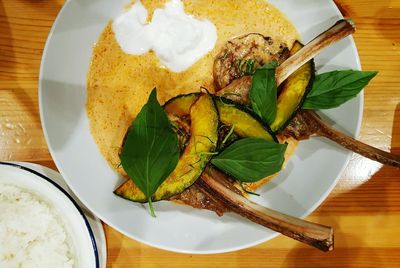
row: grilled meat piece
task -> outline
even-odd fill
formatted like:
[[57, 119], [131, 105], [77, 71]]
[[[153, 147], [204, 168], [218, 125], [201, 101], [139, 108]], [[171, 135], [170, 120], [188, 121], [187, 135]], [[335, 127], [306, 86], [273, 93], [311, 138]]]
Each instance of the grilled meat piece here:
[[227, 42], [215, 59], [213, 68], [214, 80], [217, 89], [221, 89], [231, 84], [231, 82], [240, 77], [251, 74], [259, 67], [272, 61], [283, 62], [289, 55], [289, 50], [286, 44], [257, 33], [251, 33], [249, 34], [235, 38]]
[[[308, 139], [312, 135], [317, 135], [325, 137], [350, 150], [366, 157], [384, 164], [400, 167], [400, 156], [389, 153], [373, 147], [356, 140], [332, 128], [326, 124], [312, 111], [305, 110], [296, 114], [288, 126], [281, 134], [286, 137], [290, 136], [298, 140]], [[354, 24], [348, 20], [340, 20], [336, 24], [326, 31], [322, 33], [310, 42], [300, 51], [288, 59], [277, 68], [276, 80], [278, 85], [294, 70], [296, 66], [301, 66], [301, 63], [308, 60], [313, 57], [323, 49], [333, 43], [354, 32]], [[226, 87], [215, 93], [243, 104], [248, 104], [249, 99], [248, 95], [251, 87], [251, 77], [243, 76]], [[228, 74], [230, 73], [238, 75], [236, 66], [232, 66], [232, 70], [225, 70], [229, 65], [229, 59], [233, 62], [234, 56], [240, 55], [239, 51], [252, 51], [253, 43], [248, 41], [245, 37], [233, 39], [232, 41], [239, 50], [227, 54], [231, 57], [224, 60], [228, 63], [224, 65], [220, 64], [221, 59], [216, 60], [214, 66], [214, 74], [221, 74], [221, 77], [215, 77], [215, 80], [219, 78], [223, 81], [231, 78]], [[259, 58], [263, 58], [262, 54], [263, 50], [255, 50], [260, 54], [246, 54], [246, 61], [252, 60], [251, 55], [255, 56], [255, 60], [257, 63]], [[270, 57], [269, 53], [264, 51], [264, 58]], [[227, 50], [228, 44], [223, 50]], [[249, 36], [255, 35], [251, 33]], [[280, 54], [284, 58], [284, 54]]]
[[223, 88], [216, 93], [216, 95], [224, 97], [241, 104], [246, 105], [249, 103], [249, 93], [252, 83], [252, 76], [243, 76], [233, 81], [227, 86]]
[[222, 216], [224, 213], [229, 211], [229, 208], [223, 204], [220, 200], [215, 198], [213, 195], [206, 191], [201, 187], [200, 188], [197, 182], [180, 194], [175, 196], [170, 199], [172, 201], [176, 201], [176, 202], [191, 206], [194, 208], [202, 209], [206, 209], [215, 212], [218, 216]]
[[299, 111], [296, 115], [296, 116], [292, 118], [290, 122], [287, 126], [281, 133], [282, 136], [287, 137], [292, 137], [299, 141], [307, 139], [311, 136], [315, 134], [316, 132], [315, 126], [310, 126], [305, 120], [303, 116], [303, 114], [307, 112], [308, 111]]

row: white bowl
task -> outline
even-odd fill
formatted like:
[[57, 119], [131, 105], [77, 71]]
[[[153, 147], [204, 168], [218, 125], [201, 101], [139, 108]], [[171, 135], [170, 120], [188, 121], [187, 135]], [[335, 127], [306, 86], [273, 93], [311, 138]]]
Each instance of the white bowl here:
[[[168, 250], [189, 253], [215, 253], [231, 251], [249, 247], [273, 238], [278, 234], [231, 213], [219, 217], [210, 211], [198, 210], [168, 202], [156, 202], [157, 218], [152, 218], [142, 204], [133, 203], [115, 196], [112, 192], [123, 180], [109, 166], [100, 153], [90, 133], [88, 120], [85, 109], [86, 97], [86, 79], [91, 57], [93, 45], [108, 22], [121, 12], [123, 8], [131, 0], [99, 0], [95, 1], [81, 0], [71, 0], [66, 2], [55, 22], [47, 41], [42, 60], [39, 83], [39, 100], [41, 121], [50, 152], [59, 170], [72, 190], [89, 209], [104, 222], [126, 235], [149, 245]], [[318, 138], [315, 138], [302, 142], [286, 167], [272, 182], [259, 190], [261, 196], [253, 199], [260, 204], [297, 217], [304, 217], [311, 213], [329, 194], [347, 163], [351, 153], [331, 142]], [[307, 42], [342, 17], [339, 11], [332, 1], [294, 0], [273, 0], [272, 2], [291, 20], [301, 34], [303, 42]], [[334, 69], [360, 69], [359, 59], [353, 39], [349, 37], [323, 51], [315, 60], [318, 72], [323, 72]], [[354, 136], [358, 134], [362, 116], [363, 99], [361, 95], [337, 109], [323, 111], [336, 125], [340, 129]]]
[[84, 214], [77, 204], [67, 192], [51, 180], [43, 175], [31, 169], [21, 166], [17, 164], [0, 162], [0, 183], [12, 185], [23, 189], [38, 196], [52, 207], [60, 217], [64, 224], [66, 232], [70, 239], [73, 248], [75, 259], [75, 267], [80, 268], [99, 267], [99, 261], [96, 243], [92, 230]]

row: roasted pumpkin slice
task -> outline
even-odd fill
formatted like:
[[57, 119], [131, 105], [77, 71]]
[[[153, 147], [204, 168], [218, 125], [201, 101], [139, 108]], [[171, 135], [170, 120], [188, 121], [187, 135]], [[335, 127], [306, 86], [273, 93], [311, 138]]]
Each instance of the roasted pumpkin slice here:
[[148, 200], [141, 190], [139, 189], [131, 179], [127, 179], [124, 183], [114, 190], [114, 194], [115, 194], [125, 199], [131, 200], [132, 201], [146, 203]]
[[[223, 97], [214, 97], [215, 102], [219, 113], [219, 120], [226, 125], [234, 126], [234, 132], [241, 137], [254, 137], [263, 138], [269, 140], [276, 140], [276, 137], [267, 124], [264, 124], [260, 118], [253, 112], [245, 106], [236, 103]], [[164, 106], [164, 108], [167, 112], [169, 114], [181, 117], [187, 115], [189, 112], [190, 106], [198, 97], [199, 93], [192, 93], [190, 94], [177, 96], [169, 100]]]
[[[301, 107], [305, 99], [307, 94], [311, 88], [313, 83], [315, 72], [315, 68], [313, 59], [306, 63], [297, 70], [287, 78], [284, 82], [277, 101], [277, 110], [276, 117], [274, 121], [271, 125], [271, 129], [276, 132], [283, 130]], [[290, 51], [290, 55], [292, 55], [302, 48], [303, 46], [300, 42], [296, 41]]]
[[189, 114], [190, 108], [194, 102], [198, 99], [200, 93], [191, 93], [189, 94], [183, 95], [179, 95], [168, 100], [164, 105], [164, 110], [168, 113], [166, 114], [173, 115], [178, 117], [182, 117], [185, 116]]
[[[152, 197], [152, 201], [157, 201], [162, 199], [166, 199], [182, 192], [194, 183], [200, 175], [205, 167], [217, 145], [218, 115], [214, 102], [211, 96], [207, 94], [201, 94], [190, 107], [189, 112], [191, 120], [191, 127], [190, 125], [191, 136], [188, 143], [181, 156], [175, 169], [169, 176], [160, 186]], [[122, 197], [133, 201], [142, 202], [147, 201], [144, 195], [131, 180], [128, 180], [115, 190], [114, 193]]]
[[246, 107], [239, 104], [235, 103], [228, 99], [221, 97], [215, 97], [215, 101], [218, 111], [220, 120], [224, 125], [228, 125], [233, 126], [233, 130], [238, 136], [243, 137], [247, 137], [262, 138], [268, 140], [273, 140], [277, 141], [275, 136], [271, 130], [268, 125], [264, 124], [258, 116], [253, 112]]

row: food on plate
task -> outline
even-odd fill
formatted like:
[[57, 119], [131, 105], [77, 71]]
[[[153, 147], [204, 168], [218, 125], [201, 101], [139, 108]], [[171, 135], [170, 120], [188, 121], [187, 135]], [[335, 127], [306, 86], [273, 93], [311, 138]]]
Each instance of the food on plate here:
[[[307, 139], [312, 135], [317, 135], [325, 137], [348, 149], [360, 154], [373, 160], [400, 168], [400, 156], [389, 153], [373, 147], [356, 140], [330, 127], [325, 123], [313, 112], [306, 109], [327, 109], [337, 107], [354, 97], [375, 76], [377, 72], [362, 72], [350, 70], [343, 71], [334, 71], [321, 74], [316, 77], [316, 83], [310, 83], [304, 88], [308, 78], [299, 80], [304, 84], [300, 87], [307, 90], [304, 92], [297, 92], [304, 94], [282, 94], [282, 92], [289, 92], [284, 90], [279, 94], [277, 106], [277, 114], [274, 122], [270, 122], [272, 130], [279, 132], [283, 137], [292, 137], [297, 140]], [[306, 69], [307, 65], [302, 65], [307, 61], [328, 45], [341, 39], [354, 31], [354, 23], [350, 20], [340, 20], [332, 27], [318, 36], [307, 44], [300, 53], [294, 53], [280, 65], [276, 68], [275, 73], [276, 84], [279, 85], [284, 81], [286, 85], [293, 82], [292, 78], [296, 77], [295, 74], [300, 74], [301, 69], [306, 70], [300, 77], [314, 77]], [[253, 76], [244, 76], [235, 80], [228, 86], [215, 93], [220, 96], [224, 96], [238, 103], [245, 104], [250, 104], [249, 97], [253, 82]], [[287, 108], [294, 109], [292, 114], [284, 112]], [[296, 51], [296, 41], [292, 49]], [[290, 101], [287, 97], [297, 97]], [[295, 93], [297, 88], [291, 86]], [[301, 108], [305, 109], [297, 113]], [[314, 82], [312, 78], [309, 82]], [[308, 62], [311, 66], [312, 61]], [[290, 76], [291, 72], [295, 72]], [[311, 89], [312, 93], [308, 93]]]
[[[190, 137], [184, 149], [174, 170], [158, 188], [152, 197], [152, 201], [157, 201], [162, 199], [166, 199], [182, 192], [196, 181], [202, 172], [210, 158], [216, 147], [217, 141], [218, 119], [217, 110], [211, 97], [207, 94], [201, 94], [190, 107], [188, 113], [190, 117]], [[115, 190], [116, 194], [124, 198], [134, 201], [147, 202], [148, 198], [136, 186], [130, 179]]]
[[75, 267], [75, 253], [63, 222], [61, 216], [53, 207], [40, 197], [22, 188], [9, 184], [0, 184], [0, 267]]
[[[315, 73], [315, 68], [313, 59], [312, 59], [306, 63], [298, 69], [284, 81], [282, 87], [279, 92], [279, 96], [277, 98], [277, 104], [276, 117], [270, 126], [273, 131], [280, 131], [286, 128], [287, 125], [301, 107], [308, 93], [312, 86]], [[297, 41], [296, 41], [290, 51], [290, 55], [292, 56], [301, 49], [303, 45]]]
[[[135, 3], [124, 13], [106, 27], [94, 49], [87, 85], [88, 93], [87, 108], [92, 134], [100, 150], [111, 166], [127, 179], [113, 193], [132, 201], [149, 203], [151, 215], [156, 216], [151, 202], [167, 199], [185, 203], [194, 207], [210, 209], [221, 215], [227, 211], [233, 211], [255, 222], [325, 251], [334, 249], [332, 228], [300, 220], [262, 207], [245, 197], [266, 182], [282, 168], [293, 152], [299, 139], [308, 137], [312, 132], [303, 125], [311, 122], [303, 110], [326, 109], [337, 107], [356, 96], [377, 73], [348, 70], [315, 74], [313, 57], [325, 47], [354, 32], [352, 21], [342, 20], [304, 46], [299, 42], [295, 29], [280, 12], [264, 1], [245, 1], [238, 6], [236, 1], [220, 1], [207, 4], [202, 1], [186, 1], [173, 0], [164, 4], [160, 1]], [[217, 39], [210, 33], [215, 29]], [[204, 39], [213, 41], [203, 43]]]
[[294, 137], [296, 136], [298, 140], [308, 138], [312, 135], [318, 135], [322, 137], [325, 137], [350, 150], [363, 156], [387, 165], [391, 165], [395, 167], [400, 167], [400, 156], [384, 151], [361, 142], [329, 126], [312, 110], [304, 110], [298, 114], [285, 130], [290, 135]]
[[[91, 132], [100, 150], [111, 166], [124, 176], [126, 176], [125, 171], [121, 168], [119, 155], [122, 143], [129, 126], [144, 104], [151, 88], [157, 86], [158, 99], [162, 103], [177, 95], [189, 93], [195, 91], [201, 87], [205, 87], [210, 93], [214, 92], [213, 67], [214, 59], [224, 45], [235, 36], [242, 36], [254, 31], [268, 36], [278, 44], [290, 44], [299, 37], [294, 26], [276, 8], [264, 1], [248, 1], [241, 3], [239, 9], [236, 1], [219, 1], [209, 5], [207, 1], [185, 1], [185, 14], [191, 14], [196, 18], [202, 20], [208, 20], [214, 24], [217, 30], [218, 38], [212, 51], [203, 57], [188, 69], [178, 73], [162, 67], [158, 56], [152, 50], [142, 55], [131, 55], [124, 52], [115, 37], [112, 22], [107, 26], [95, 46], [90, 70], [88, 74], [87, 93], [87, 111], [90, 122]], [[143, 6], [148, 12], [149, 16], [158, 8], [162, 8], [167, 1], [142, 1]], [[290, 154], [294, 152], [297, 143], [294, 139], [290, 139], [285, 159], [288, 159]], [[247, 186], [249, 190], [253, 190], [263, 182], [256, 182]], [[243, 23], [242, 17], [246, 17], [250, 13], [254, 15], [245, 20], [249, 23]], [[146, 20], [151, 22], [151, 17]], [[263, 135], [269, 135], [265, 131]]]
[[[234, 130], [240, 137], [257, 137], [269, 140], [277, 140], [276, 136], [266, 124], [251, 110], [246, 107], [223, 97], [219, 97], [213, 96], [214, 102], [217, 109], [220, 122], [224, 125], [231, 126], [235, 125]], [[178, 96], [168, 101], [163, 107], [168, 114], [180, 117], [188, 116], [191, 105], [197, 100], [199, 93], [190, 93], [190, 94]]]
[[[336, 107], [353, 97], [375, 76], [377, 72], [360, 72], [349, 70], [328, 72], [317, 76], [317, 83], [313, 84], [314, 75], [313, 62], [309, 62], [298, 69], [284, 81], [277, 100], [277, 114], [275, 119], [271, 124], [271, 129], [279, 133], [284, 137], [292, 137], [297, 140], [307, 139], [314, 134], [327, 138], [348, 149], [381, 163], [400, 167], [400, 157], [365, 144], [330, 127], [325, 123], [313, 112], [306, 109], [327, 109]], [[334, 25], [331, 29], [323, 33], [306, 45], [310, 48], [300, 53], [292, 53], [290, 58], [277, 67], [275, 74], [277, 84], [284, 79], [293, 67], [286, 62], [290, 62], [296, 66], [299, 66], [317, 52], [329, 44], [347, 35], [353, 27], [353, 22], [341, 20]], [[220, 96], [224, 96], [238, 103], [249, 104], [249, 95], [253, 82], [252, 76], [244, 76], [235, 80], [229, 85], [216, 93]], [[291, 51], [294, 52], [300, 49], [301, 43], [295, 42]], [[315, 103], [312, 99], [318, 99]], [[309, 90], [313, 91], [308, 95]], [[292, 91], [287, 91], [289, 87]], [[305, 109], [300, 112], [300, 108]]]
[[251, 33], [230, 40], [224, 45], [220, 52], [216, 57], [213, 68], [214, 81], [218, 90], [227, 86], [231, 83], [231, 82], [240, 77], [251, 74], [258, 68], [269, 62], [276, 61], [279, 63], [283, 62], [289, 55], [287, 44], [275, 40], [268, 36], [257, 33]]
[[[217, 55], [226, 42], [237, 36], [242, 36], [252, 32], [259, 33], [272, 38], [275, 42], [290, 45], [299, 38], [297, 30], [285, 16], [271, 4], [263, 0], [254, 0], [238, 2], [234, 0], [209, 2], [205, 0], [183, 1], [185, 13], [201, 20], [208, 20], [215, 25], [218, 37], [214, 48], [186, 70], [181, 72], [174, 72], [167, 68], [162, 66], [158, 57], [152, 50], [142, 55], [133, 55], [125, 53], [121, 48], [115, 37], [111, 21], [105, 28], [93, 49], [92, 59], [87, 78], [87, 98], [86, 109], [93, 138], [101, 153], [110, 165], [122, 175], [126, 175], [120, 165], [119, 152], [127, 130], [138, 113], [146, 102], [152, 89], [156, 86], [158, 99], [161, 104], [178, 95], [199, 92], [201, 87], [205, 87], [211, 93], [215, 93], [215, 88], [213, 76], [213, 63]], [[147, 11], [149, 22], [155, 9], [164, 7], [169, 0], [144, 1], [140, 1]]]

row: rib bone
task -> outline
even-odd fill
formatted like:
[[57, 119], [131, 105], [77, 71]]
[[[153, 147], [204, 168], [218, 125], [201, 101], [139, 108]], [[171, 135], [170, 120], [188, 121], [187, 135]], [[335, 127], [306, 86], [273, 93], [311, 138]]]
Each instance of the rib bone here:
[[244, 217], [256, 223], [292, 238], [317, 248], [323, 251], [333, 251], [334, 243], [333, 229], [331, 227], [318, 224], [290, 216], [254, 203], [238, 193], [228, 188], [226, 185], [230, 181], [224, 178], [225, 175], [214, 169], [207, 168], [198, 181], [198, 185], [217, 198], [231, 210]]
[[[330, 45], [341, 40], [355, 31], [354, 23], [350, 20], [339, 20], [330, 28], [319, 35], [307, 44], [296, 53], [287, 59], [280, 65], [276, 69], [275, 76], [276, 82], [278, 86], [295, 71], [300, 67], [318, 54], [324, 49]], [[228, 98], [243, 104], [248, 102], [248, 95], [252, 82], [252, 76], [244, 76], [235, 80], [225, 87], [220, 90], [216, 93], [219, 96], [225, 96]]]
[[317, 116], [315, 112], [306, 110], [301, 112], [301, 116], [306, 122], [307, 128], [310, 128], [310, 133], [314, 133], [320, 136], [325, 137], [350, 150], [354, 152], [381, 163], [383, 164], [390, 165], [396, 167], [400, 167], [400, 156], [389, 153], [361, 142], [338, 131], [329, 126], [325, 123]]
[[295, 71], [304, 64], [313, 58], [323, 50], [323, 49], [355, 32], [355, 27], [353, 22], [350, 19], [338, 20], [331, 28], [330, 28], [324, 32], [319, 35], [307, 44], [296, 53], [287, 59], [280, 65], [276, 69], [275, 77], [277, 85], [279, 85], [291, 75]]

